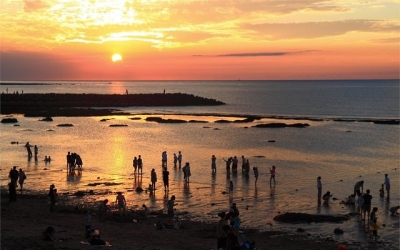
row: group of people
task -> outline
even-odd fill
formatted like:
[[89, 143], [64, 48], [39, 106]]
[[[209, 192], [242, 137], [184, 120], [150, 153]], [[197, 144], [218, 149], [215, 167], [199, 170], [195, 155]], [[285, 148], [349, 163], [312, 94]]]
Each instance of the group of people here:
[[81, 157], [79, 154], [75, 153], [68, 152], [67, 157], [66, 155], [67, 165], [67, 170], [69, 173], [73, 173], [75, 170], [75, 168], [78, 168], [78, 170], [82, 170], [83, 162]]
[[219, 220], [217, 226], [217, 249], [241, 249], [239, 243], [238, 239], [240, 235], [239, 233], [241, 222], [239, 215], [240, 214], [238, 208], [236, 207], [236, 203], [232, 203], [232, 204], [228, 212], [220, 212], [218, 215], [220, 219]]
[[[232, 168], [232, 172], [237, 172], [239, 160], [238, 160], [237, 156], [233, 156], [235, 157], [229, 157], [226, 161], [224, 157], [223, 159], [226, 164], [226, 170], [229, 174]], [[242, 165], [241, 170], [242, 168], [242, 173], [245, 173], [248, 177], [248, 175], [250, 171], [250, 164], [248, 159], [247, 159], [242, 155], [241, 159], [242, 161]], [[216, 158], [214, 154], [211, 159], [211, 163], [212, 171], [215, 172], [216, 172]]]
[[16, 197], [17, 199], [16, 192], [16, 188], [18, 187], [18, 183], [21, 191], [22, 191], [24, 183], [24, 182], [26, 179], [26, 175], [24, 171], [23, 171], [21, 167], [18, 172], [17, 167], [18, 166], [13, 166], [9, 173], [10, 182], [8, 183], [9, 191], [9, 201], [12, 202], [16, 202]]
[[135, 175], [137, 171], [141, 173], [143, 173], [143, 161], [141, 157], [141, 156], [140, 154], [137, 158], [136, 155], [133, 160], [133, 166]]
[[[33, 156], [31, 148], [32, 147], [28, 141], [25, 145], [26, 151], [27, 149], [28, 158], [31, 158]], [[34, 145], [34, 153], [35, 159], [37, 162], [38, 157], [37, 159], [38, 155], [38, 149], [37, 145]]]
[[[371, 207], [371, 202], [373, 198], [369, 189], [368, 188], [364, 194], [364, 180], [359, 180], [361, 181], [356, 182], [354, 186], [353, 192], [344, 202], [344, 204], [349, 205], [355, 205], [356, 211], [358, 215], [359, 219], [366, 227], [370, 231], [371, 235], [371, 240], [377, 240], [377, 231], [380, 227], [377, 218], [378, 207]], [[388, 201], [390, 196], [390, 180], [387, 173], [385, 175], [384, 182], [381, 189], [379, 191], [382, 198], [384, 198], [384, 190], [386, 190]], [[322, 190], [322, 185], [321, 178], [319, 175], [317, 178], [318, 202], [321, 200]], [[324, 204], [329, 204], [329, 201], [332, 195], [328, 190], [322, 197]], [[395, 216], [398, 214], [398, 210], [400, 206], [390, 207], [390, 215]]]

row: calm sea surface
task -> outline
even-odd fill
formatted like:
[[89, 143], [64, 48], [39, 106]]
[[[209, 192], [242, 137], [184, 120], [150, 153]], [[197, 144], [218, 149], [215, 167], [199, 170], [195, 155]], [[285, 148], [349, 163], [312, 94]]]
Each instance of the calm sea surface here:
[[[236, 202], [241, 212], [242, 226], [247, 227], [285, 229], [294, 230], [301, 227], [313, 234], [331, 236], [340, 241], [358, 242], [362, 245], [368, 245], [367, 237], [355, 219], [339, 224], [286, 225], [274, 222], [273, 217], [279, 213], [296, 212], [331, 214], [346, 214], [354, 210], [339, 203], [352, 193], [355, 182], [365, 180], [365, 189], [370, 189], [373, 197], [372, 206], [378, 206], [378, 217], [381, 223], [387, 225], [378, 232], [387, 249], [399, 247], [399, 219], [388, 216], [389, 207], [399, 205], [399, 125], [378, 125], [364, 120], [385, 119], [399, 119], [399, 80], [360, 81], [198, 81], [86, 82], [82, 81], [56, 82], [1, 82], [0, 91], [6, 93], [88, 93], [125, 94], [162, 92], [171, 93], [182, 92], [223, 101], [227, 105], [211, 107], [131, 107], [123, 109], [133, 113], [127, 116], [89, 117], [54, 117], [54, 122], [40, 122], [38, 118], [28, 118], [15, 114], [20, 126], [1, 124], [0, 178], [2, 188], [7, 185], [9, 169], [16, 164], [27, 172], [26, 188], [31, 191], [46, 190], [51, 183], [55, 184], [60, 193], [94, 190], [93, 200], [109, 199], [115, 201], [115, 191], [124, 191], [130, 207], [136, 208], [145, 202], [151, 209], [165, 209], [166, 199], [173, 194], [177, 197], [177, 211], [187, 211], [198, 220], [217, 220], [216, 214], [229, 208], [229, 203]], [[243, 155], [249, 159], [251, 167], [257, 166], [261, 174], [256, 186], [252, 172], [247, 179], [242, 173], [226, 175], [224, 158]], [[74, 176], [67, 176], [65, 158], [68, 151], [80, 154], [84, 164], [83, 172]], [[184, 162], [190, 162], [192, 174], [189, 187], [184, 185], [182, 170], [172, 167], [173, 154], [182, 151]], [[323, 192], [330, 191], [337, 200], [333, 200], [329, 206], [317, 206], [316, 176], [322, 176]], [[163, 189], [161, 171], [161, 154], [167, 150], [170, 176], [170, 191], [166, 196]], [[308, 123], [310, 127], [304, 128], [263, 129], [251, 127], [257, 124], [270, 122], [299, 123]], [[157, 189], [154, 196], [133, 191], [137, 186], [148, 187], [151, 168], [156, 170], [158, 176]], [[203, 121], [208, 123], [159, 124], [143, 120], [149, 116]], [[389, 174], [392, 186], [391, 200], [387, 201], [379, 197], [380, 186], [383, 182], [385, 173]], [[214, 123], [218, 119], [237, 120], [239, 115], [258, 115], [266, 118], [249, 123]], [[28, 142], [39, 147], [39, 161], [28, 160], [23, 145]], [[144, 171], [142, 176], [133, 175], [132, 158], [140, 154], [144, 160]], [[269, 169], [273, 164], [277, 167], [276, 186], [272, 189], [269, 184]], [[217, 158], [217, 174], [211, 174], [211, 157], [214, 153]], [[234, 184], [233, 195], [224, 194], [228, 189], [230, 179]], [[346, 232], [336, 237], [332, 232], [338, 226]], [[46, 165], [42, 160], [45, 155], [50, 155], [54, 161]], [[57, 127], [62, 123], [72, 123], [74, 127]], [[123, 124], [127, 127], [110, 127], [111, 124]], [[82, 207], [85, 201], [76, 199]], [[118, 185], [107, 186], [103, 183], [113, 183]], [[104, 122], [99, 121], [104, 118], [111, 119]], [[100, 184], [93, 187], [87, 184]], [[337, 119], [352, 120], [344, 122]], [[15, 140], [20, 144], [11, 144]]]

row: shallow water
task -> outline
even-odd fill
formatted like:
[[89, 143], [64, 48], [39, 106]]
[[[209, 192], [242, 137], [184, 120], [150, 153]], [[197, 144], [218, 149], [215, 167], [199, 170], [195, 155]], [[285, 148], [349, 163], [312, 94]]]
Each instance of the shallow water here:
[[[324, 236], [333, 235], [334, 228], [339, 227], [346, 231], [345, 235], [335, 237], [342, 241], [360, 242], [367, 245], [366, 238], [355, 219], [339, 224], [288, 225], [274, 222], [273, 217], [279, 213], [292, 212], [331, 214], [347, 214], [353, 210], [338, 203], [349, 195], [356, 181], [363, 179], [374, 197], [372, 205], [379, 207], [378, 216], [382, 224], [388, 225], [380, 231], [382, 241], [388, 243], [398, 241], [398, 219], [387, 216], [389, 207], [399, 204], [398, 126], [377, 125], [363, 122], [351, 122], [284, 120], [266, 119], [252, 123], [213, 123], [218, 119], [236, 120], [240, 118], [195, 117], [208, 123], [161, 124], [144, 121], [145, 115], [126, 117], [54, 117], [54, 122], [42, 122], [35, 118], [16, 116], [20, 126], [1, 124], [1, 186], [6, 186], [8, 170], [15, 165], [24, 169], [28, 177], [25, 187], [32, 190], [46, 190], [51, 183], [55, 184], [60, 193], [93, 190], [101, 195], [90, 197], [91, 200], [109, 199], [115, 201], [115, 192], [123, 191], [130, 207], [136, 207], [144, 203], [154, 210], [164, 209], [167, 198], [173, 194], [177, 197], [178, 211], [187, 211], [197, 220], [216, 220], [216, 213], [229, 209], [229, 203], [236, 202], [240, 210], [244, 227], [296, 229], [301, 227], [312, 233]], [[252, 171], [248, 179], [241, 173], [227, 175], [223, 158], [243, 155], [250, 160], [250, 164], [259, 168], [260, 176], [256, 187]], [[84, 163], [84, 170], [74, 176], [67, 175], [65, 159], [68, 151], [80, 154]], [[172, 154], [182, 150], [184, 162], [190, 162], [192, 175], [188, 186], [184, 186], [182, 170], [173, 167]], [[324, 193], [329, 190], [338, 200], [332, 201], [329, 207], [319, 206], [316, 201], [316, 179], [318, 175], [322, 176]], [[266, 122], [309, 123], [311, 127], [303, 128], [266, 129], [252, 128], [253, 124]], [[170, 190], [166, 195], [162, 187], [161, 164], [161, 153], [165, 150], [169, 154]], [[392, 181], [392, 197], [389, 203], [380, 199], [378, 191], [384, 178], [384, 173], [388, 173]], [[151, 168], [156, 168], [158, 179], [155, 195], [133, 191], [137, 186], [148, 187]], [[39, 160], [27, 159], [24, 145], [26, 141], [39, 146]], [[140, 154], [144, 160], [144, 175], [133, 175], [132, 158]], [[269, 187], [269, 169], [273, 164], [277, 167], [276, 188]], [[214, 153], [217, 158], [217, 174], [211, 174], [211, 157]], [[105, 186], [88, 186], [88, 184], [109, 182], [119, 185]], [[232, 195], [227, 194], [230, 179], [234, 184], [234, 191]], [[43, 162], [44, 155], [50, 155], [53, 160], [49, 165]], [[72, 123], [74, 127], [56, 127], [63, 123]], [[109, 127], [110, 124], [126, 124], [128, 127]], [[179, 116], [180, 119], [192, 120], [192, 116]], [[132, 117], [141, 117], [141, 120], [131, 120]], [[163, 115], [165, 119], [177, 116]], [[111, 119], [105, 122], [99, 122], [104, 118]], [[20, 144], [10, 144], [18, 140]]]
[[[368, 122], [361, 122], [362, 119], [399, 119], [399, 85], [397, 80], [377, 81], [266, 81], [120, 82], [36, 82], [40, 85], [0, 84], [0, 92], [22, 90], [26, 93], [125, 93], [126, 88], [131, 93], [150, 93], [166, 91], [187, 93], [224, 101], [227, 105], [211, 107], [131, 107], [123, 109], [136, 114], [131, 116], [87, 117], [54, 117], [54, 122], [40, 122], [38, 118], [17, 117], [20, 126], [0, 123], [0, 179], [2, 188], [6, 186], [9, 169], [15, 165], [24, 169], [28, 177], [25, 187], [32, 191], [46, 191], [51, 183], [55, 184], [60, 193], [94, 190], [97, 195], [87, 197], [91, 201], [104, 199], [115, 200], [115, 192], [123, 191], [130, 207], [136, 208], [145, 202], [151, 209], [164, 209], [167, 198], [173, 194], [177, 197], [177, 211], [189, 211], [191, 217], [199, 220], [217, 220], [216, 213], [227, 210], [232, 202], [236, 202], [240, 211], [243, 226], [264, 229], [287, 229], [295, 231], [299, 226], [320, 237], [333, 236], [336, 240], [352, 242], [362, 249], [369, 245], [368, 238], [355, 218], [341, 224], [309, 224], [292, 225], [273, 222], [274, 215], [286, 212], [297, 212], [331, 214], [346, 214], [353, 211], [339, 202], [352, 193], [354, 183], [361, 179], [365, 180], [365, 189], [370, 189], [373, 197], [372, 206], [378, 206], [378, 220], [385, 225], [379, 232], [382, 243], [379, 247], [386, 249], [399, 249], [399, 218], [388, 217], [388, 208], [399, 204], [399, 125], [379, 125]], [[241, 174], [227, 176], [223, 159], [243, 155], [250, 160], [250, 165], [259, 167], [260, 176], [256, 187], [252, 171], [248, 179]], [[213, 123], [217, 119], [233, 120], [242, 118], [213, 116], [216, 114], [260, 115], [268, 117], [279, 116], [298, 119], [264, 119], [250, 123]], [[66, 175], [66, 155], [68, 151], [80, 154], [84, 163], [82, 172], [73, 176]], [[192, 175], [189, 186], [184, 186], [182, 170], [173, 168], [172, 156], [182, 150], [184, 162], [190, 162]], [[161, 124], [144, 121], [147, 113], [155, 113], [164, 118], [207, 121], [208, 123]], [[316, 176], [322, 176], [323, 192], [330, 191], [337, 200], [332, 201], [329, 206], [317, 206]], [[169, 154], [170, 190], [165, 196], [162, 185], [161, 166], [161, 154], [164, 150]], [[263, 129], [250, 127], [256, 124], [271, 122], [298, 123], [311, 124], [306, 128]], [[156, 168], [158, 176], [157, 189], [154, 195], [133, 192], [136, 186], [148, 187], [151, 168]], [[384, 173], [388, 173], [391, 180], [392, 192], [390, 201], [379, 198], [379, 189], [384, 179]], [[27, 141], [39, 147], [39, 161], [27, 159], [24, 145]], [[142, 176], [133, 175], [132, 158], [140, 154], [144, 160], [144, 171]], [[277, 167], [276, 187], [272, 189], [269, 184], [269, 169], [273, 164]], [[211, 174], [211, 157], [214, 153], [217, 158], [217, 174]], [[235, 185], [233, 195], [224, 194], [231, 179]], [[333, 231], [338, 226], [346, 232], [342, 235], [334, 236]], [[47, 165], [42, 161], [45, 155], [50, 155], [54, 161]], [[332, 118], [358, 120], [355, 122], [337, 122]], [[298, 120], [302, 117], [316, 118], [324, 121]], [[72, 123], [74, 127], [56, 127], [63, 123]], [[87, 186], [100, 183], [113, 183], [118, 185]], [[109, 127], [110, 124], [126, 124], [128, 127]], [[84, 199], [75, 199], [83, 207]], [[191, 114], [205, 114], [210, 114], [206, 116], [191, 116]], [[111, 119], [105, 122], [99, 122], [104, 118]], [[130, 120], [134, 116], [142, 120]], [[20, 144], [10, 144], [17, 140]]]

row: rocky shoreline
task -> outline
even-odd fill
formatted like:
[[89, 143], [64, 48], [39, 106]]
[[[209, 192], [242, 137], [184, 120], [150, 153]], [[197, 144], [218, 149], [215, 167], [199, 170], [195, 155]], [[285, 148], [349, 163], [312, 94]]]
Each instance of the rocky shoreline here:
[[[124, 95], [112, 94], [61, 94], [49, 93], [47, 94], [1, 94], [1, 114], [22, 114], [33, 117], [42, 116], [103, 116], [113, 114], [119, 110], [109, 108], [111, 107], [154, 106], [208, 106], [223, 105], [226, 103], [216, 100], [183, 93], [173, 93], [163, 94], [159, 93], [149, 94], [128, 94]], [[96, 109], [98, 108], [108, 108], [106, 109]], [[125, 114], [120, 112], [118, 114]]]

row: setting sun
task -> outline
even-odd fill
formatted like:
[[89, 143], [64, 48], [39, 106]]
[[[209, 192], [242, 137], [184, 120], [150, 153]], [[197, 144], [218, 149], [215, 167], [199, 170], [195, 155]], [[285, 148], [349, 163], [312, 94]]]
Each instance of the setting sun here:
[[112, 57], [112, 61], [114, 62], [122, 60], [122, 56], [120, 54], [116, 53], [117, 54], [113, 54]]

